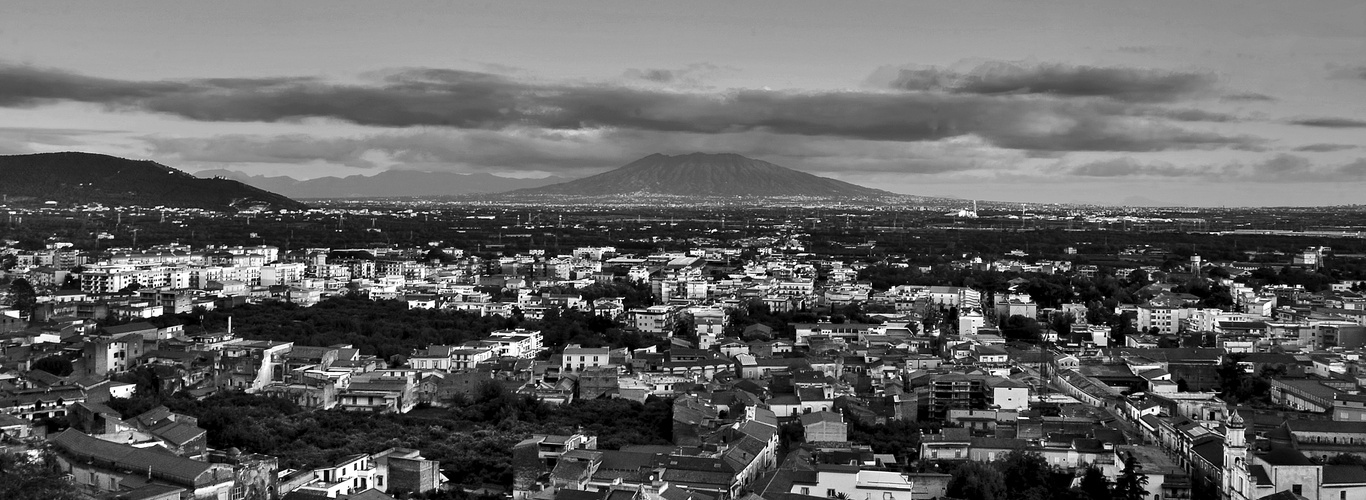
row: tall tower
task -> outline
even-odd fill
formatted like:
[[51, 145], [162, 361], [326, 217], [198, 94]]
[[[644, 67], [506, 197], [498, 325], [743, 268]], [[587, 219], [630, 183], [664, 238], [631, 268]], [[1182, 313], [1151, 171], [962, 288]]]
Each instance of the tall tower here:
[[1230, 494], [1230, 498], [1243, 498], [1248, 479], [1246, 459], [1247, 451], [1244, 421], [1235, 409], [1225, 423], [1226, 432], [1224, 438], [1224, 469], [1222, 490]]

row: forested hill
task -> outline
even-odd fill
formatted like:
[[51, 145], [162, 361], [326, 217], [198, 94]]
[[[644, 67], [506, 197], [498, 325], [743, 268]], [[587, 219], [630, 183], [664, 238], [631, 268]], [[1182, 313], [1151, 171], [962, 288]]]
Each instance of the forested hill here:
[[37, 202], [55, 201], [61, 204], [78, 204], [97, 203], [109, 206], [158, 206], [233, 211], [255, 207], [305, 209], [303, 204], [283, 196], [232, 180], [219, 178], [203, 179], [153, 161], [128, 159], [93, 153], [65, 152], [22, 155], [0, 156], [0, 193], [7, 202]]

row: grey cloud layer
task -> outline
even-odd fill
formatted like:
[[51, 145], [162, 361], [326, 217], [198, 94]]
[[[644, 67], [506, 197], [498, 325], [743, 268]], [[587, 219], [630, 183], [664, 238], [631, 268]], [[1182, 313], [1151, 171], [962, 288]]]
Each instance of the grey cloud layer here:
[[836, 174], [846, 172], [895, 172], [905, 174], [926, 174], [1002, 167], [1023, 156], [1019, 151], [981, 149], [982, 142], [972, 140], [930, 144], [803, 137], [755, 132], [727, 134], [668, 133], [622, 130], [579, 134], [530, 129], [500, 131], [470, 131], [432, 130], [414, 133], [389, 133], [355, 137], [322, 138], [304, 135], [265, 136], [255, 135], [223, 135], [211, 137], [142, 137], [153, 156], [188, 162], [227, 164], [240, 163], [297, 164], [315, 160], [361, 168], [381, 167], [371, 153], [382, 153], [384, 159], [409, 169], [502, 172], [517, 170], [554, 172], [570, 175], [585, 175], [616, 167], [652, 153], [680, 154], [701, 151], [737, 151], [803, 170]]
[[1366, 121], [1346, 118], [1323, 117], [1321, 118], [1311, 118], [1292, 120], [1291, 124], [1314, 127], [1327, 128], [1366, 128]]
[[1177, 165], [1159, 162], [1140, 162], [1127, 158], [1120, 158], [1077, 165], [1061, 165], [1054, 168], [1053, 172], [1080, 177], [1103, 178], [1125, 178], [1136, 177], [1159, 178], [1196, 178], [1232, 182], [1326, 182], [1359, 181], [1366, 177], [1366, 158], [1358, 159], [1349, 163], [1330, 166], [1316, 166], [1304, 157], [1286, 154], [1281, 154], [1258, 162], [1250, 163], [1231, 163], [1216, 165]]
[[1316, 143], [1297, 147], [1293, 150], [1300, 152], [1331, 152], [1354, 149], [1358, 148], [1358, 146], [1344, 144], [1322, 143]]
[[[783, 92], [760, 90], [733, 90], [722, 92], [682, 92], [608, 85], [534, 83], [487, 73], [439, 69], [414, 69], [395, 72], [367, 84], [336, 84], [309, 78], [205, 79], [147, 82], [90, 77], [61, 71], [10, 65], [0, 67], [0, 106], [28, 107], [63, 101], [95, 103], [112, 108], [164, 113], [200, 121], [270, 122], [323, 118], [379, 127], [432, 126], [481, 130], [536, 128], [552, 130], [610, 129], [705, 134], [753, 132], [885, 141], [930, 141], [974, 134], [1000, 147], [1040, 151], [1149, 151], [1253, 146], [1257, 139], [1186, 129], [1175, 121], [1226, 121], [1232, 117], [1195, 110], [1173, 110], [1137, 101], [1160, 101], [1206, 84], [1202, 75], [1149, 76], [1125, 71], [1056, 69], [1044, 72], [1046, 85], [1028, 88], [1061, 95], [1112, 95], [1119, 100], [1078, 102], [1038, 95], [1002, 95], [1023, 84], [1020, 75], [970, 82], [966, 92]], [[1068, 82], [1074, 76], [1099, 83]], [[1137, 78], [1138, 82], [1121, 82], [1126, 76]]]
[[886, 85], [894, 89], [919, 91], [938, 90], [966, 94], [992, 95], [1015, 94], [1040, 94], [1073, 97], [1104, 97], [1127, 102], [1168, 102], [1213, 90], [1218, 78], [1211, 74], [1195, 72], [1172, 72], [1138, 68], [1079, 66], [1055, 64], [1025, 65], [991, 61], [965, 72], [936, 68], [919, 68], [901, 69]]
[[317, 160], [359, 168], [371, 168], [380, 166], [366, 156], [371, 152], [381, 152], [391, 161], [406, 168], [429, 170], [489, 171], [530, 170], [559, 171], [596, 170], [619, 164], [636, 151], [625, 153], [614, 145], [553, 132], [520, 130], [514, 133], [477, 130], [454, 133], [430, 132], [382, 134], [362, 137], [322, 138], [303, 135], [266, 136], [244, 135], [224, 135], [208, 138], [143, 137], [155, 155], [176, 158], [183, 161], [218, 163], [261, 163], [294, 164]]

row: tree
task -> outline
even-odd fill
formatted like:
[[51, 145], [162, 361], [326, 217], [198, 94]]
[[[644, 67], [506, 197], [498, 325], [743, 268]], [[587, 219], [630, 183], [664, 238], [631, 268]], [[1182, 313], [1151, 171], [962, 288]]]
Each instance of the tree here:
[[937, 308], [933, 307], [929, 307], [925, 313], [924, 317], [921, 322], [923, 327], [922, 332], [929, 332], [937, 328], [942, 316]]
[[1253, 376], [1245, 372], [1239, 362], [1247, 356], [1235, 353], [1228, 356], [1216, 370], [1219, 380], [1220, 397], [1232, 404], [1241, 404], [1256, 403], [1269, 404], [1270, 385], [1265, 372], [1257, 376]]
[[1004, 475], [993, 465], [970, 461], [957, 467], [953, 472], [947, 488], [947, 497], [980, 500], [1002, 500], [1006, 498], [1006, 483]]
[[34, 460], [22, 454], [0, 453], [0, 497], [9, 500], [75, 500], [81, 498], [75, 485], [66, 479], [64, 473], [50, 452], [46, 452]]
[[1124, 467], [1116, 480], [1114, 489], [1113, 498], [1117, 500], [1145, 500], [1147, 493], [1148, 476], [1142, 473], [1142, 466], [1131, 453], [1124, 457]]
[[19, 278], [11, 282], [10, 287], [10, 292], [13, 299], [13, 308], [26, 312], [31, 311], [36, 304], [36, 291], [28, 280], [23, 278]]
[[79, 275], [74, 272], [67, 275], [67, 276], [59, 288], [61, 290], [80, 290], [81, 281]]
[[1111, 500], [1112, 496], [1110, 489], [1110, 484], [1108, 480], [1100, 469], [1093, 465], [1089, 465], [1079, 484], [1079, 490], [1091, 500]]
[[1145, 287], [1152, 283], [1149, 275], [1146, 270], [1138, 269], [1134, 269], [1127, 277], [1127, 281], [1131, 289], [1137, 289]]
[[1049, 327], [1056, 332], [1061, 337], [1068, 335], [1074, 322], [1074, 318], [1072, 314], [1060, 311], [1052, 314], [1049, 319]]
[[1059, 471], [1048, 463], [1041, 453], [1016, 449], [1009, 452], [997, 462], [1006, 483], [1011, 486], [1007, 498], [1017, 500], [1026, 500], [1047, 499], [1052, 496], [1052, 492], [1065, 490], [1067, 484], [1057, 484], [1060, 477]]
[[1041, 339], [1042, 328], [1037, 320], [1020, 315], [1012, 315], [1004, 321], [1001, 327], [1001, 332], [1006, 339], [1011, 340], [1020, 340], [1034, 342]]
[[38, 370], [42, 370], [51, 374], [64, 377], [71, 374], [73, 370], [73, 365], [69, 360], [56, 356], [49, 356], [35, 362], [31, 365], [31, 369]]

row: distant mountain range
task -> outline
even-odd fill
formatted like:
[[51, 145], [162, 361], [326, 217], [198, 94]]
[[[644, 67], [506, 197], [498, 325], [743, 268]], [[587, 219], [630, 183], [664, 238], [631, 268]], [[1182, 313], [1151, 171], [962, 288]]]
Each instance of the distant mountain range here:
[[271, 208], [306, 208], [303, 204], [281, 195], [228, 179], [204, 179], [152, 161], [134, 160], [99, 154], [71, 152], [0, 156], [0, 193], [7, 202], [38, 202], [54, 201], [63, 204], [79, 204], [98, 203], [108, 206], [138, 205], [142, 206], [193, 207], [223, 211], [239, 210], [256, 207]]
[[514, 191], [504, 194], [511, 197], [540, 196], [595, 197], [622, 196], [737, 197], [757, 198], [768, 197], [877, 197], [900, 196], [892, 193], [802, 172], [736, 154], [715, 154], [693, 153], [673, 156], [653, 154], [611, 171], [558, 184]]
[[556, 177], [537, 179], [524, 179], [503, 177], [485, 173], [467, 174], [443, 172], [427, 172], [403, 170], [387, 170], [372, 176], [355, 175], [344, 177], [325, 177], [301, 180], [286, 176], [253, 176], [230, 170], [216, 169], [197, 172], [199, 177], [219, 177], [236, 180], [249, 185], [295, 198], [355, 198], [420, 197], [496, 193], [525, 188], [539, 187], [564, 181], [564, 178]]

